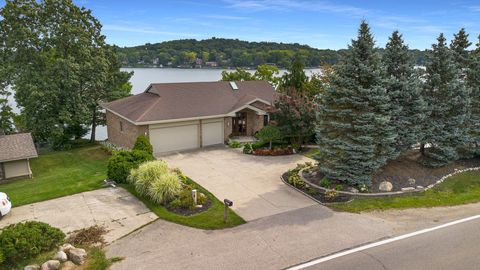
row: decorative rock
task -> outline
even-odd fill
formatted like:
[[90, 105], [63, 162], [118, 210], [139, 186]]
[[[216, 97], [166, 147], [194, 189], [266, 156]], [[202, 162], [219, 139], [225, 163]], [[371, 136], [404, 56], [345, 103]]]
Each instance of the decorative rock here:
[[66, 243], [59, 247], [59, 251], [64, 251], [62, 252], [68, 253], [69, 250], [73, 248], [74, 248], [74, 246], [70, 244]]
[[405, 187], [400, 190], [402, 191], [412, 191], [416, 189], [413, 187]]
[[40, 266], [35, 264], [36, 265], [29, 265], [24, 267], [24, 270], [39, 270], [40, 268]]
[[55, 260], [59, 260], [60, 262], [64, 262], [68, 260], [67, 254], [63, 251], [59, 251], [54, 255], [53, 259]]
[[77, 267], [74, 263], [70, 261], [66, 261], [63, 265], [61, 269], [62, 270], [72, 270], [76, 268]]
[[412, 178], [410, 178], [409, 180], [408, 178], [408, 183], [410, 186], [414, 186], [416, 182], [416, 180]]
[[392, 191], [393, 187], [392, 183], [387, 181], [382, 181], [379, 185], [379, 190], [383, 192], [388, 192]]
[[348, 191], [352, 193], [359, 193], [359, 190], [357, 188], [353, 187], [349, 187]]
[[419, 185], [420, 186], [416, 186], [416, 189], [424, 189], [424, 187]]
[[60, 261], [56, 260], [50, 260], [42, 264], [41, 269], [42, 270], [55, 270], [59, 269], [60, 265]]
[[68, 257], [71, 261], [77, 265], [82, 265], [84, 262], [86, 258], [87, 254], [85, 250], [80, 248], [73, 248], [68, 251]]

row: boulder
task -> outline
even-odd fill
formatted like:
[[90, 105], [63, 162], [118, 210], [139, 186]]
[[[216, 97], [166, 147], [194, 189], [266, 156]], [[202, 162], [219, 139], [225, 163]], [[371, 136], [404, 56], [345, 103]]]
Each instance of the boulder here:
[[355, 193], [359, 193], [359, 190], [357, 188], [353, 187], [349, 187], [348, 190], [348, 192]]
[[24, 267], [24, 270], [40, 270], [40, 266], [35, 264], [36, 265], [28, 265]]
[[60, 265], [60, 261], [56, 260], [50, 260], [42, 264], [41, 269], [42, 270], [55, 270], [59, 269]]
[[80, 248], [73, 248], [68, 251], [68, 257], [71, 261], [77, 265], [82, 265], [84, 262], [87, 256], [87, 254], [85, 250]]
[[407, 181], [410, 186], [414, 186], [416, 182], [417, 181], [413, 178], [409, 178]]
[[74, 263], [70, 261], [65, 261], [67, 262], [63, 263], [61, 270], [72, 270], [76, 268], [77, 267]]
[[379, 185], [379, 190], [382, 192], [388, 192], [392, 191], [393, 187], [392, 183], [388, 181], [382, 181]]
[[61, 261], [59, 262], [64, 262], [68, 260], [67, 254], [63, 251], [59, 251], [54, 255], [53, 259], [56, 260]]
[[62, 252], [68, 253], [69, 250], [75, 247], [70, 244], [66, 243], [59, 247], [59, 251], [64, 251]]

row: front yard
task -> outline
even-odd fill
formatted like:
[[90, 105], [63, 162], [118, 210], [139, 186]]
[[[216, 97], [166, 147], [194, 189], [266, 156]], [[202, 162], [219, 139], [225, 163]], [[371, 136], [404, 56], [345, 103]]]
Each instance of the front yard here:
[[414, 208], [426, 207], [449, 206], [479, 202], [480, 200], [480, 171], [471, 171], [462, 173], [448, 178], [442, 183], [431, 189], [417, 195], [411, 195], [398, 197], [355, 199], [348, 203], [336, 203], [327, 205], [332, 209], [357, 213], [365, 211]]
[[12, 201], [14, 206], [18, 206], [51, 199], [97, 189], [101, 188], [102, 182], [106, 177], [106, 168], [108, 156], [99, 145], [94, 145], [85, 147], [73, 149], [68, 151], [53, 152], [41, 155], [37, 158], [31, 160], [31, 167], [34, 177], [31, 179], [18, 180], [0, 185], [0, 191], [8, 194]]

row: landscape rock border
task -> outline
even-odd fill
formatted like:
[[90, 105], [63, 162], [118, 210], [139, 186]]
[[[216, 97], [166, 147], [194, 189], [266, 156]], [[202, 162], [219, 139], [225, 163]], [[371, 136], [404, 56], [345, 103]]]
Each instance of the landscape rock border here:
[[[407, 195], [419, 193], [423, 192], [432, 188], [446, 180], [448, 178], [457, 174], [469, 171], [473, 171], [480, 170], [480, 167], [471, 167], [473, 168], [468, 168], [460, 170], [456, 170], [452, 173], [448, 174], [444, 176], [433, 184], [429, 185], [430, 186], [424, 187], [419, 186], [416, 188], [406, 189], [402, 191], [385, 192], [373, 193], [356, 193], [345, 191], [340, 191], [334, 190], [339, 194], [355, 197], [365, 198], [384, 197], [389, 197]], [[308, 180], [303, 176], [303, 172], [306, 168], [300, 170], [298, 174], [302, 180], [310, 186], [315, 188], [319, 190], [324, 193], [328, 192], [333, 190], [316, 185]]]

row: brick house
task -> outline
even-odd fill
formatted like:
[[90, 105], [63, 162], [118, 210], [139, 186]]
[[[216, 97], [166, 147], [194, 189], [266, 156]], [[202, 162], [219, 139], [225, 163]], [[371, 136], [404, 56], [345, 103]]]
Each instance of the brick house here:
[[139, 135], [146, 135], [153, 146], [155, 153], [163, 153], [197, 148], [224, 143], [232, 136], [252, 136], [268, 122], [273, 103], [277, 97], [277, 93], [267, 81], [243, 81], [233, 82], [219, 81], [217, 82], [167, 83], [151, 84], [143, 93], [121, 99], [101, 105], [106, 109], [108, 140], [115, 145], [126, 148], [131, 148]]

